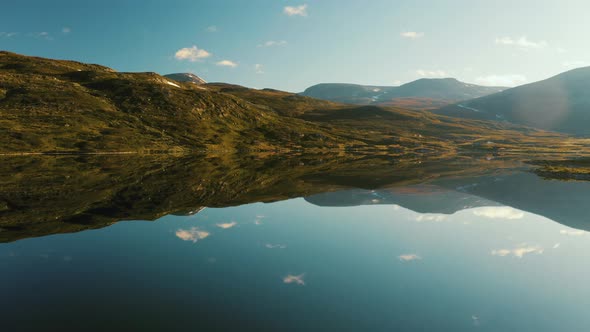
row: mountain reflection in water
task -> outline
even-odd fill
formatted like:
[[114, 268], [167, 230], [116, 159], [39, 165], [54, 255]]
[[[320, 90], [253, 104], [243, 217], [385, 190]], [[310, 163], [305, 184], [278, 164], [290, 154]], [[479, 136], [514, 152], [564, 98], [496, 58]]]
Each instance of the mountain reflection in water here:
[[1, 165], [0, 214], [0, 241], [9, 242], [24, 238], [79, 231], [104, 227], [122, 220], [154, 220], [169, 214], [194, 214], [204, 207], [224, 207], [259, 202], [271, 202], [304, 196], [312, 204], [331, 206], [370, 204], [397, 204], [417, 212], [451, 214], [464, 209], [482, 206], [508, 206], [544, 216], [566, 226], [584, 230], [589, 230], [584, 203], [590, 198], [590, 184], [586, 182], [565, 182], [544, 180], [527, 171], [523, 164], [508, 160], [487, 160], [483, 158], [461, 158], [446, 160], [397, 159], [391, 156], [342, 154], [333, 156], [319, 155], [293, 155], [239, 156], [213, 155], [193, 157], [148, 156], [58, 157], [27, 157], [9, 158]]
[[[85, 158], [57, 157], [17, 158], [4, 165], [0, 200], [1, 232], [0, 254], [3, 327], [8, 331], [62, 330], [67, 331], [141, 330], [150, 331], [191, 329], [235, 331], [407, 331], [428, 330], [457, 331], [577, 331], [589, 329], [590, 288], [584, 278], [590, 271], [584, 255], [590, 248], [590, 237], [583, 207], [590, 189], [587, 182], [546, 181], [527, 171], [525, 165], [507, 161], [466, 158], [458, 160], [397, 160], [383, 156], [344, 155], [337, 157], [307, 156], [248, 158], [166, 158], [157, 156]], [[157, 220], [152, 222], [120, 220]]]

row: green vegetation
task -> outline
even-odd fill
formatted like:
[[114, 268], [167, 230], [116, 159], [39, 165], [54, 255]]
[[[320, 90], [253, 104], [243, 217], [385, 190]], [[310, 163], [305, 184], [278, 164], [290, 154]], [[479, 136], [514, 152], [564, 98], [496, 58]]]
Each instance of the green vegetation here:
[[215, 150], [252, 148], [258, 149], [331, 147], [344, 142], [340, 138], [320, 130], [314, 125], [301, 120], [282, 117], [263, 105], [257, 106], [218, 89], [198, 86], [188, 83], [175, 82], [153, 73], [118, 73], [104, 67], [73, 62], [28, 57], [6, 52], [0, 52], [0, 87], [4, 96], [0, 101], [0, 132], [5, 139], [0, 144], [0, 153], [66, 152], [115, 152]]
[[256, 90], [228, 84], [198, 84], [178, 82], [153, 73], [120, 73], [102, 66], [24, 56], [8, 52], [0, 52], [0, 133], [4, 139], [0, 142], [0, 154], [61, 153], [116, 153], [232, 151], [316, 151], [320, 150], [351, 151], [387, 151], [395, 155], [430, 155], [449, 156], [464, 151], [478, 151], [486, 153], [489, 149], [480, 142], [493, 142], [505, 153], [522, 153], [531, 150], [560, 151], [564, 149], [583, 150], [588, 142], [528, 128], [489, 122], [456, 119], [390, 107], [344, 105], [268, 89]]

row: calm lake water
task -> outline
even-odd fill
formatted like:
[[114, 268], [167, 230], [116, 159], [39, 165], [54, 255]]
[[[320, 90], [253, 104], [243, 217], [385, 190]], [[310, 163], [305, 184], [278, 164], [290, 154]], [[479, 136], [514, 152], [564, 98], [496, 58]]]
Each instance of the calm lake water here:
[[30, 331], [183, 330], [196, 331], [590, 331], [590, 285], [586, 279], [590, 271], [590, 234], [583, 229], [590, 221], [586, 209], [590, 188], [589, 183], [545, 181], [529, 173], [516, 172], [504, 176], [440, 179], [433, 182], [376, 189], [342, 189], [268, 203], [253, 203], [230, 207], [186, 211], [180, 215], [168, 214], [154, 221], [124, 221], [99, 229], [22, 239], [0, 244], [0, 282], [2, 331]]

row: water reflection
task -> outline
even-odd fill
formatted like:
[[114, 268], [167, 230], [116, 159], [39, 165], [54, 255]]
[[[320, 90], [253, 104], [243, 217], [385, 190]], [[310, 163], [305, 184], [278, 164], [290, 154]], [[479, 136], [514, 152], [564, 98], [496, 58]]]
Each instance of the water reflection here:
[[411, 163], [372, 156], [314, 160], [300, 156], [291, 161], [285, 158], [228, 162], [215, 158], [203, 160], [182, 159], [122, 163], [109, 160], [20, 160], [11, 164], [12, 175], [3, 177], [0, 200], [6, 204], [1, 212], [0, 254], [3, 327], [10, 331], [51, 330], [166, 330], [195, 329], [195, 320], [203, 330], [338, 331], [444, 330], [449, 331], [577, 331], [590, 329], [590, 319], [586, 312], [590, 302], [590, 288], [584, 278], [590, 271], [585, 255], [590, 249], [589, 227], [584, 203], [590, 194], [590, 183], [546, 181], [509, 162], [457, 161]]
[[[473, 207], [446, 214], [416, 212], [396, 204], [321, 207], [299, 198], [267, 204], [258, 203], [226, 208], [208, 208], [195, 215], [168, 215], [153, 222], [124, 222], [98, 230], [23, 240], [0, 246], [0, 263], [3, 268], [0, 285], [4, 300], [4, 326], [11, 331], [49, 329], [58, 326], [65, 330], [142, 329], [191, 329], [196, 319], [203, 330], [309, 330], [342, 331], [433, 330], [468, 331], [474, 329], [488, 331], [569, 331], [584, 330], [590, 327], [586, 309], [590, 303], [590, 288], [584, 280], [590, 268], [585, 258], [590, 242], [585, 232], [563, 226], [539, 215], [508, 207]], [[230, 231], [217, 226], [228, 222], [237, 224]], [[442, 221], [428, 216], [443, 216]], [[254, 220], [264, 220], [257, 226]]]
[[191, 229], [181, 229], [177, 230], [175, 234], [179, 238], [184, 241], [191, 241], [196, 243], [198, 241], [208, 237], [210, 234], [209, 232], [198, 229], [200, 228], [194, 227], [189, 228]]
[[534, 253], [539, 254], [543, 254], [544, 249], [538, 246], [530, 246], [525, 243], [520, 245], [513, 249], [503, 249], [491, 250], [491, 254], [495, 256], [499, 256], [503, 257], [511, 255], [518, 258], [523, 258], [524, 255]]
[[407, 262], [411, 261], [420, 260], [422, 259], [419, 255], [415, 254], [403, 254], [397, 257], [401, 260], [399, 261]]
[[302, 286], [306, 285], [305, 284], [304, 278], [305, 274], [296, 275], [292, 275], [290, 274], [283, 278], [283, 282], [286, 284], [294, 284]]
[[[567, 226], [583, 230], [590, 230], [584, 203], [590, 199], [590, 182], [546, 181], [523, 169], [523, 164], [507, 160], [488, 161], [480, 157], [429, 161], [401, 160], [388, 156], [370, 155], [316, 156], [297, 155], [259, 158], [221, 157], [176, 158], [152, 156], [100, 157], [64, 157], [10, 158], [0, 166], [0, 229], [0, 242], [6, 242], [31, 237], [101, 228], [122, 220], [154, 220], [166, 215], [198, 215], [204, 207], [223, 207], [258, 202], [270, 202], [299, 197], [320, 206], [395, 205], [428, 215], [417, 217], [422, 221], [441, 221], [445, 215], [472, 208], [482, 217], [518, 219], [522, 215], [509, 207], [542, 215]], [[221, 229], [237, 226], [232, 219], [218, 222]], [[261, 225], [266, 221], [260, 214], [249, 221]]]
[[217, 227], [224, 229], [228, 229], [233, 227], [237, 225], [238, 224], [234, 221], [231, 222], [219, 223], [218, 222]]
[[510, 207], [484, 207], [478, 208], [473, 210], [474, 215], [494, 219], [507, 219], [511, 220], [516, 219], [521, 219], [525, 216], [523, 212]]

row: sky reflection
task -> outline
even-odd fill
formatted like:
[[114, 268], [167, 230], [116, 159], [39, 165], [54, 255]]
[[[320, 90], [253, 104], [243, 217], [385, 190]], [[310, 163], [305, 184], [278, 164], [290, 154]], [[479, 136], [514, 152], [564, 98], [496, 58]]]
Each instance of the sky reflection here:
[[[503, 206], [469, 208], [449, 214], [416, 212], [395, 204], [319, 207], [300, 198], [269, 204], [252, 204], [229, 208], [210, 208], [194, 215], [166, 216], [155, 222], [123, 222], [99, 230], [30, 239], [0, 245], [0, 263], [4, 271], [0, 278], [0, 290], [9, 305], [1, 305], [9, 328], [25, 320], [28, 329], [49, 328], [68, 318], [79, 329], [92, 319], [76, 308], [90, 306], [107, 317], [139, 316], [154, 326], [171, 329], [190, 328], [184, 317], [199, 320], [207, 328], [264, 330], [257, 322], [265, 322], [280, 330], [311, 330], [320, 325], [329, 331], [356, 330], [435, 330], [441, 327], [451, 331], [577, 331], [590, 328], [590, 319], [585, 311], [590, 305], [590, 287], [584, 278], [590, 271], [585, 255], [590, 249], [590, 239], [585, 232], [570, 228], [538, 215]], [[232, 319], [221, 319], [215, 313], [226, 312], [229, 305], [232, 309]], [[167, 310], [159, 311], [152, 308], [155, 302], [166, 304]], [[50, 306], [54, 320], [42, 314]]]

